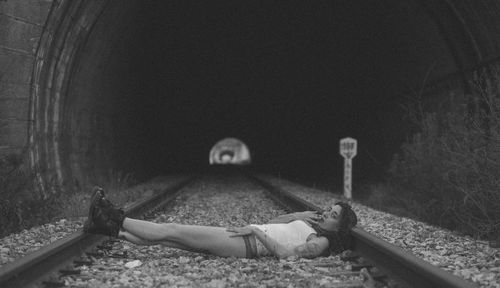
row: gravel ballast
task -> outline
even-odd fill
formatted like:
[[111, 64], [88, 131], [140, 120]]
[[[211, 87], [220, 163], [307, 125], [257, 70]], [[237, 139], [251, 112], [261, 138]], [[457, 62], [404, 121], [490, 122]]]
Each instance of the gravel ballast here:
[[[108, 257], [92, 259], [97, 264], [82, 268], [81, 275], [65, 277], [66, 284], [73, 287], [234, 287], [332, 287], [343, 282], [360, 283], [360, 276], [350, 276], [332, 277], [332, 272], [348, 269], [338, 256], [324, 257], [311, 260], [280, 260], [274, 257], [265, 257], [258, 259], [225, 258], [191, 252], [160, 246], [140, 246], [122, 241], [113, 242], [110, 254], [121, 255], [126, 251], [125, 258]], [[179, 197], [173, 209], [158, 212], [153, 222], [171, 222], [183, 224], [218, 226], [222, 227], [245, 226], [250, 223], [264, 223], [284, 212], [267, 199], [260, 188], [247, 182], [240, 182], [233, 184], [205, 180], [187, 188], [189, 192]]]
[[[418, 257], [455, 275], [461, 277], [477, 284], [481, 287], [491, 287], [500, 288], [500, 249], [490, 247], [487, 241], [480, 241], [464, 235], [438, 227], [421, 222], [375, 210], [362, 204], [353, 203], [352, 205], [359, 218], [358, 226], [371, 233], [403, 249], [412, 253]], [[321, 191], [302, 186], [282, 179], [266, 176], [265, 179], [306, 200], [319, 206], [331, 205], [337, 200], [332, 192]]]
[[[334, 271], [348, 269], [338, 256], [324, 257], [311, 260], [302, 259], [279, 260], [273, 257], [249, 259], [223, 258], [158, 246], [139, 246], [122, 241], [112, 242], [111, 254], [116, 256], [95, 259], [96, 265], [80, 267], [81, 275], [63, 277], [68, 285], [76, 287], [250, 287], [328, 287], [342, 281], [361, 281], [357, 278], [338, 278], [330, 276]], [[479, 241], [417, 221], [388, 214], [354, 203], [353, 207], [359, 216], [359, 226], [368, 231], [454, 274], [474, 282], [483, 287], [500, 287], [500, 250], [489, 247], [485, 241]], [[228, 227], [233, 226], [244, 226], [250, 223], [263, 223], [284, 212], [269, 202], [262, 194], [260, 188], [250, 185], [229, 184], [222, 181], [205, 180], [190, 188], [189, 194], [178, 198], [175, 207], [156, 213], [155, 222], [170, 222]], [[8, 236], [0, 240], [0, 264], [6, 263], [81, 228], [82, 220], [63, 220], [58, 221]], [[276, 178], [270, 178], [275, 184], [284, 185], [287, 190], [319, 206], [335, 203], [334, 194], [301, 186]]]
[[[0, 239], [0, 267], [5, 264], [13, 261], [66, 236], [82, 229], [87, 213], [85, 208], [85, 213], [80, 217], [75, 217], [71, 219], [62, 219], [39, 226], [24, 230], [18, 233], [14, 233]], [[151, 195], [160, 192], [161, 190], [180, 182], [187, 178], [184, 176], [171, 176], [167, 177], [159, 177], [145, 183], [134, 186], [123, 190], [122, 196], [109, 195], [109, 198], [125, 207], [145, 195]], [[81, 206], [89, 207], [90, 191], [81, 198]]]

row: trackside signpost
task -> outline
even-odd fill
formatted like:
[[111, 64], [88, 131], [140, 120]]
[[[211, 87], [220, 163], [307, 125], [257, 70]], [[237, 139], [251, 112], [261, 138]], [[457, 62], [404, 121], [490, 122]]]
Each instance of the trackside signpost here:
[[352, 199], [352, 159], [356, 156], [357, 152], [357, 140], [349, 137], [340, 140], [340, 153], [344, 158], [344, 196], [348, 199]]

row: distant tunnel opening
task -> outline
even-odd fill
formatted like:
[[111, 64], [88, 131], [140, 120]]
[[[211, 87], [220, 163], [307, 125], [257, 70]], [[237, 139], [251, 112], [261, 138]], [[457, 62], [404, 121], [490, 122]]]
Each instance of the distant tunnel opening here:
[[209, 157], [209, 165], [223, 165], [227, 164], [236, 165], [248, 165], [252, 162], [250, 149], [244, 142], [238, 139], [229, 137], [222, 139], [216, 143], [210, 150]]
[[411, 131], [404, 117], [405, 92], [417, 89], [427, 80], [437, 79], [460, 69], [459, 64], [433, 18], [419, 1], [394, 1], [215, 1], [126, 1], [109, 1], [95, 9], [98, 4], [66, 4], [67, 12], [94, 19], [94, 23], [67, 23], [60, 19], [53, 20], [54, 25], [84, 28], [80, 36], [55, 34], [56, 39], [64, 39], [63, 47], [73, 47], [72, 52], [56, 61], [63, 69], [53, 73], [62, 77], [61, 84], [54, 88], [46, 83], [57, 83], [58, 79], [46, 80], [47, 67], [42, 66], [39, 78], [47, 89], [36, 95], [33, 109], [38, 116], [32, 139], [38, 146], [34, 161], [47, 162], [47, 170], [55, 169], [63, 182], [82, 181], [109, 170], [129, 171], [142, 175], [200, 170], [208, 166], [206, 155], [212, 144], [228, 135], [243, 139], [252, 149], [252, 163], [257, 170], [307, 179], [341, 182], [342, 158], [338, 153], [339, 138], [352, 137], [358, 140], [359, 150], [354, 162], [354, 179], [370, 181], [380, 179], [394, 154]]

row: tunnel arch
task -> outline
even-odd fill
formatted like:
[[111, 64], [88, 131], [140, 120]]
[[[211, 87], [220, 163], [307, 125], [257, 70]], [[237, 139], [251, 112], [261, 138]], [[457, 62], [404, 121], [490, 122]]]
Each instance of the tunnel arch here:
[[[420, 88], [424, 78], [429, 84], [428, 97], [433, 97], [435, 90], [464, 90], [469, 72], [481, 65], [496, 63], [499, 52], [500, 27], [499, 4], [493, 1], [474, 3], [466, 1], [387, 1], [380, 3], [320, 1], [305, 8], [299, 1], [280, 5], [279, 1], [238, 3], [224, 2], [207, 4], [202, 1], [85, 1], [54, 0], [50, 8], [31, 66], [25, 65], [26, 59], [16, 61], [17, 69], [30, 72], [29, 112], [4, 94], [0, 96], [8, 105], [2, 105], [1, 145], [10, 151], [21, 150], [24, 144], [18, 130], [27, 129], [31, 168], [37, 172], [39, 189], [46, 194], [89, 181], [111, 169], [152, 172], [200, 167], [206, 157], [204, 149], [225, 133], [242, 136], [258, 154], [264, 168], [277, 172], [318, 171], [319, 167], [332, 175], [337, 155], [324, 151], [337, 150], [331, 145], [348, 132], [362, 141], [364, 147], [382, 147], [378, 150], [361, 151], [360, 159], [379, 158], [365, 165], [367, 170], [387, 162], [404, 137], [405, 127], [385, 125], [398, 122], [401, 95]], [[17, 20], [30, 17], [16, 14], [30, 9], [17, 2], [1, 3], [13, 25], [20, 25]], [[15, 29], [7, 30], [6, 52], [15, 60], [21, 51]], [[0, 91], [7, 91], [6, 85], [17, 85], [16, 72], [2, 71], [13, 75], [0, 82]], [[26, 127], [11, 116], [13, 112], [27, 119]], [[27, 42], [34, 36], [17, 33]], [[194, 156], [184, 160], [181, 151]], [[183, 117], [177, 111], [191, 116]]]
[[[83, 181], [90, 175], [95, 177], [95, 173], [106, 173], [104, 166], [111, 164], [105, 155], [110, 151], [91, 151], [87, 148], [84, 153], [91, 152], [93, 157], [86, 159], [77, 155], [71, 137], [77, 137], [85, 142], [98, 141], [98, 135], [89, 132], [99, 125], [99, 117], [93, 109], [82, 105], [74, 108], [71, 88], [83, 57], [83, 53], [94, 29], [99, 22], [109, 22], [101, 19], [106, 16], [110, 16], [109, 9], [110, 1], [54, 1], [40, 38], [34, 62], [30, 100], [30, 116], [33, 120], [28, 128], [28, 138], [30, 150], [30, 162], [32, 170], [36, 172], [36, 182], [40, 191], [45, 195], [58, 192], [63, 189], [78, 185], [78, 180]], [[136, 1], [127, 1], [128, 5], [120, 6], [122, 10], [111, 14], [113, 20], [129, 17]], [[100, 54], [109, 55], [111, 46], [101, 45]], [[108, 30], [115, 25], [107, 23]], [[92, 165], [85, 165], [89, 159]]]
[[[33, 71], [30, 116], [34, 120], [29, 128], [30, 154], [32, 169], [37, 172], [37, 180], [41, 192], [63, 186], [64, 169], [61, 162], [62, 157], [58, 139], [62, 123], [61, 118], [61, 97], [69, 81], [69, 76], [76, 53], [83, 43], [82, 39], [86, 38], [90, 29], [89, 23], [84, 23], [79, 15], [84, 10], [83, 3], [79, 2], [71, 5], [62, 1], [60, 4], [54, 3], [45, 25], [38, 47]], [[47, 179], [51, 179], [52, 185], [47, 185]], [[73, 22], [68, 19], [80, 19]], [[93, 22], [91, 17], [90, 22]]]

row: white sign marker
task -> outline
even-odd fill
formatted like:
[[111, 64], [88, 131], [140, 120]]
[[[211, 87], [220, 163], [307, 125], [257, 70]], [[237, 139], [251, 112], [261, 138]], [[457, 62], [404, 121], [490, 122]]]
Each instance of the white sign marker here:
[[357, 140], [352, 138], [348, 137], [340, 140], [340, 153], [344, 158], [344, 196], [348, 199], [352, 199], [352, 158], [356, 157], [357, 151]]

